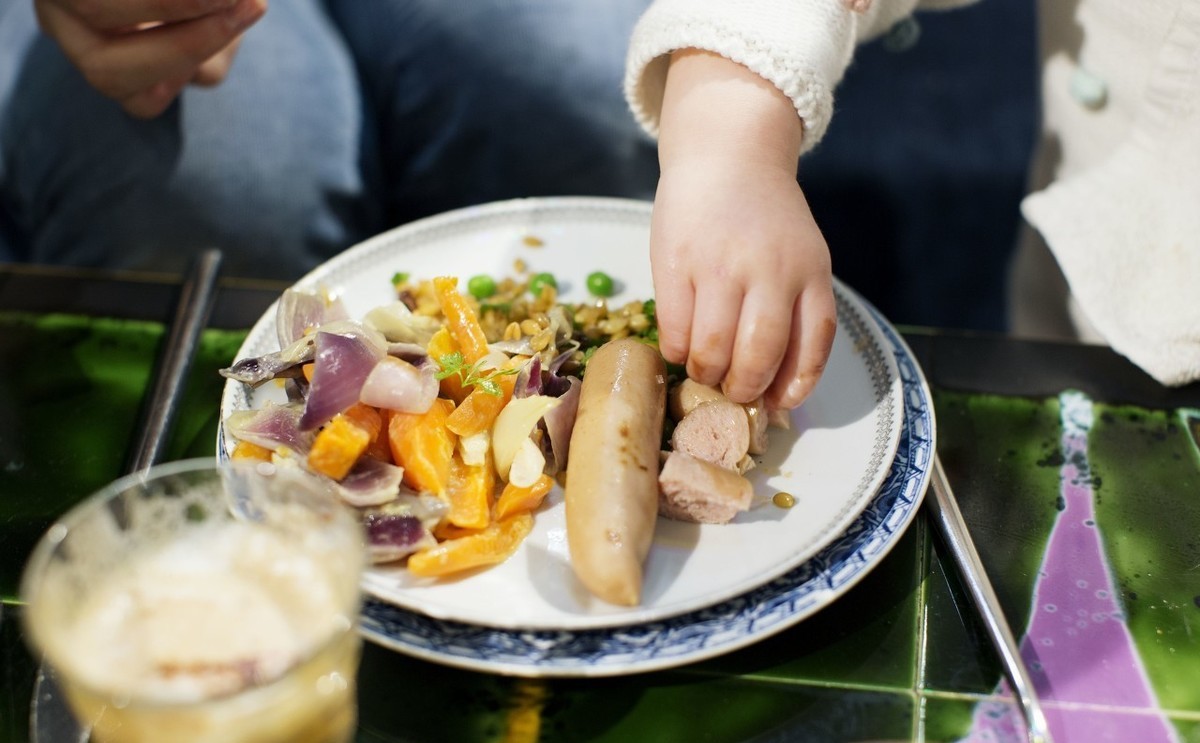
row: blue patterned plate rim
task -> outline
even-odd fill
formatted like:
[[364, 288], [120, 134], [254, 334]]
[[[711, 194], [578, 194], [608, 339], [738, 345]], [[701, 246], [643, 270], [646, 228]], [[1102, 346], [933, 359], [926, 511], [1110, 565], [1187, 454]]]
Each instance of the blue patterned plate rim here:
[[904, 416], [900, 442], [887, 477], [868, 506], [842, 535], [811, 559], [778, 578], [722, 603], [663, 620], [616, 628], [575, 631], [533, 630], [507, 630], [440, 620], [367, 597], [360, 627], [365, 638], [383, 647], [440, 664], [480, 671], [527, 677], [604, 677], [660, 670], [712, 658], [760, 641], [792, 626], [835, 600], [855, 585], [888, 554], [914, 519], [926, 490], [936, 444], [936, 426], [929, 387], [920, 368], [904, 340], [873, 306], [859, 298], [889, 342], [902, 379]]
[[[396, 565], [373, 566], [364, 577], [364, 592], [383, 601], [445, 621], [525, 631], [533, 629], [576, 632], [654, 622], [718, 604], [768, 582], [808, 560], [841, 534], [871, 501], [888, 474], [903, 423], [903, 388], [889, 344], [857, 295], [834, 278], [839, 330], [829, 368], [847, 372], [827, 375], [799, 416], [795, 431], [814, 431], [791, 446], [775, 446], [752, 475], [760, 505], [767, 506], [735, 529], [701, 527], [697, 550], [673, 548], [695, 537], [691, 528], [668, 523], [648, 562], [642, 605], [628, 609], [579, 598], [579, 587], [568, 572], [560, 491], [554, 490], [520, 558], [466, 580], [423, 585]], [[336, 256], [296, 283], [298, 287], [323, 288], [354, 302], [353, 315], [387, 299], [383, 277], [403, 258], [402, 268], [424, 275], [446, 270], [446, 246], [453, 246], [457, 261], [476, 270], [502, 270], [509, 259], [533, 260], [563, 280], [564, 298], [580, 288], [580, 251], [604, 245], [606, 269], [621, 278], [622, 300], [650, 296], [648, 255], [642, 247], [649, 234], [651, 202], [585, 197], [555, 197], [496, 202], [434, 216], [382, 233]], [[282, 389], [270, 385], [254, 392], [231, 380], [222, 395], [221, 418], [260, 399], [282, 398]], [[238, 356], [257, 355], [277, 347], [274, 309], [269, 309], [250, 332]], [[771, 492], [828, 492], [833, 498], [806, 498], [784, 518], [767, 517]], [[233, 442], [220, 424], [217, 440], [218, 457], [225, 460]], [[530, 253], [528, 235], [544, 238]], [[554, 559], [529, 562], [544, 550]], [[494, 611], [506, 601], [511, 611]]]

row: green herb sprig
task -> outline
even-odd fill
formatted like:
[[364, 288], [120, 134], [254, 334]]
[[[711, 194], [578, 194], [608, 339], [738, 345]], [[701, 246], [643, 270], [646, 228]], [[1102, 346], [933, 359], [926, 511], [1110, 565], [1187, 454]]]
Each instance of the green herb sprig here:
[[514, 368], [506, 369], [481, 369], [484, 359], [468, 366], [462, 354], [458, 351], [435, 358], [442, 370], [435, 373], [436, 379], [441, 380], [457, 375], [462, 386], [475, 386], [481, 389], [488, 395], [499, 396], [503, 393], [496, 380], [500, 377], [518, 374], [519, 370]]

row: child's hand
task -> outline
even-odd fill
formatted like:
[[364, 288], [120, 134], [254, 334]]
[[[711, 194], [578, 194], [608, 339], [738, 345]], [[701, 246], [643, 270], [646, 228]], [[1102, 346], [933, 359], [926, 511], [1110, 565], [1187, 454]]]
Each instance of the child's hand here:
[[688, 376], [704, 384], [722, 384], [726, 395], [738, 402], [750, 402], [765, 391], [769, 408], [792, 408], [804, 401], [819, 380], [832, 346], [836, 325], [829, 252], [795, 178], [802, 126], [791, 103], [765, 81], [739, 65], [703, 52], [682, 52], [672, 59], [661, 119], [660, 156], [662, 168], [651, 233], [651, 252], [661, 350], [668, 360], [687, 364]]

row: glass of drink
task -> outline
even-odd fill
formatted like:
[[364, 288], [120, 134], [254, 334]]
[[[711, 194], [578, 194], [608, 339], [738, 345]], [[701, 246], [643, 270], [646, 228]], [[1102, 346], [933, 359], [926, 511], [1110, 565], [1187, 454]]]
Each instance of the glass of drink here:
[[353, 739], [357, 714], [355, 680], [362, 645], [358, 630], [360, 577], [366, 561], [363, 528], [356, 514], [299, 467], [249, 462], [222, 464], [206, 459], [171, 463], [122, 478], [88, 498], [49, 529], [31, 555], [22, 579], [25, 633], [35, 652], [42, 654], [81, 725], [89, 727], [94, 743], [344, 743]]

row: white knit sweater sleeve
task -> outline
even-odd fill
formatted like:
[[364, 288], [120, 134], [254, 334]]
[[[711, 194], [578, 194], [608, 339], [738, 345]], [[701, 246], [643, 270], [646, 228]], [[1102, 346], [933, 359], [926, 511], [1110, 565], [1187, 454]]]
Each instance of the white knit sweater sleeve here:
[[[692, 47], [716, 53], [743, 65], [769, 81], [792, 100], [805, 126], [804, 150], [814, 147], [824, 134], [832, 114], [833, 91], [850, 62], [857, 43], [886, 31], [898, 20], [912, 13], [922, 0], [655, 0], [636, 25], [628, 53], [624, 93], [637, 120], [651, 134], [656, 136], [670, 52]], [[924, 0], [928, 4], [942, 7], [965, 2], [961, 0]]]

